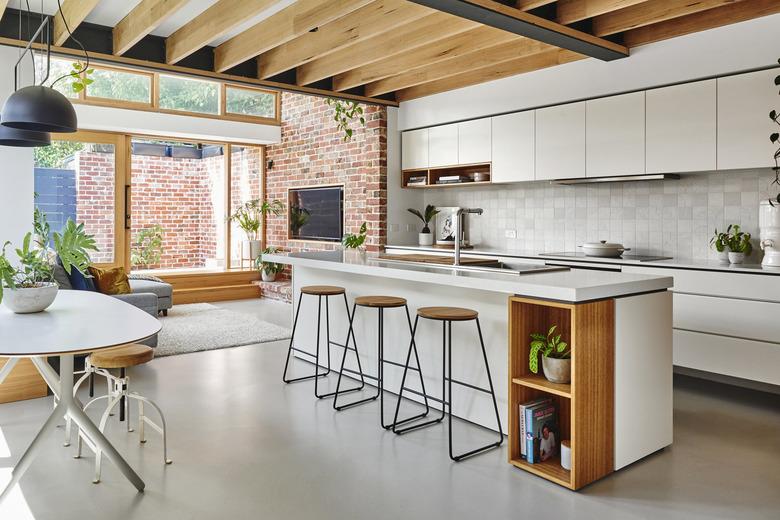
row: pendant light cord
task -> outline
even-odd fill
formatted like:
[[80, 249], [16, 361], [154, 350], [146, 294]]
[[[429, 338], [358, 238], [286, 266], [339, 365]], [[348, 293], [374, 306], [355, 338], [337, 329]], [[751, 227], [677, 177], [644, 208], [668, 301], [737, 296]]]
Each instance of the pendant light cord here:
[[[69, 27], [62, 10], [61, 0], [57, 0], [58, 8], [58, 12], [70, 37], [80, 48], [83, 52], [85, 57], [85, 63], [80, 73], [82, 73], [89, 69], [90, 59], [89, 55], [85, 47], [73, 34]], [[54, 80], [51, 85], [52, 88], [61, 80], [72, 76], [72, 73], [67, 73]]]

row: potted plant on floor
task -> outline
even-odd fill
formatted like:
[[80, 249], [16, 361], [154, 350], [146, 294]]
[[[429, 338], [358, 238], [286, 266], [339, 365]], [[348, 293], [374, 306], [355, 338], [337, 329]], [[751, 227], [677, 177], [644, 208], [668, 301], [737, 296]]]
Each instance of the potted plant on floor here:
[[[762, 261], [762, 266], [769, 267], [780, 267], [780, 194], [761, 202], [759, 214], [760, 239], [760, 245], [764, 252], [764, 257]], [[780, 132], [773, 132], [770, 136], [770, 142], [779, 147], [773, 153], [775, 179], [771, 182], [773, 186], [780, 187]], [[780, 127], [780, 112], [773, 109], [769, 114], [770, 119]], [[780, 86], [780, 74], [774, 78], [774, 86]]]
[[728, 234], [724, 232], [719, 232], [716, 227], [714, 234], [710, 240], [710, 247], [718, 253], [718, 259], [722, 262], [728, 262]]
[[262, 255], [279, 253], [279, 249], [275, 247], [267, 247], [263, 251], [261, 256], [256, 259], [256, 264], [261, 272], [261, 277], [264, 282], [272, 282], [276, 280], [277, 275], [284, 270], [284, 265], [277, 263], [263, 261]]
[[730, 225], [727, 230], [728, 234], [727, 243], [729, 250], [728, 257], [730, 264], [742, 264], [746, 256], [749, 256], [752, 251], [751, 237], [751, 233], [742, 232], [739, 225]]
[[229, 217], [229, 221], [235, 222], [242, 231], [246, 234], [246, 239], [242, 245], [243, 249], [242, 260], [249, 260], [254, 261], [261, 255], [261, 249], [260, 232], [264, 218], [269, 213], [279, 216], [284, 210], [284, 205], [280, 200], [266, 201], [262, 201], [259, 199], [253, 199], [243, 204]]
[[422, 213], [416, 209], [412, 208], [408, 208], [409, 212], [416, 216], [422, 221], [424, 226], [418, 236], [418, 244], [421, 246], [429, 246], [433, 245], [433, 235], [429, 227], [431, 221], [440, 211], [433, 205], [428, 204], [426, 207], [424, 213]]
[[548, 331], [546, 335], [539, 333], [534, 333], [530, 334], [531, 339], [529, 357], [529, 368], [534, 374], [538, 373], [538, 363], [539, 353], [542, 357], [542, 364], [544, 375], [550, 382], [565, 384], [571, 382], [571, 349], [566, 342], [561, 341], [561, 334], [554, 335], [557, 327], [554, 324]]
[[[94, 237], [85, 233], [83, 224], [76, 225], [70, 218], [60, 232], [51, 233], [49, 225], [43, 213], [36, 208], [34, 215], [34, 231], [27, 234], [23, 240], [22, 247], [15, 250], [18, 257], [18, 264], [12, 264], [5, 253], [10, 243], [6, 241], [0, 254], [0, 301], [16, 314], [41, 312], [52, 304], [58, 291], [58, 286], [54, 277], [54, 268], [57, 257], [68, 275], [75, 269], [85, 275], [90, 264], [89, 251], [97, 251]], [[51, 241], [53, 248], [48, 248]]]

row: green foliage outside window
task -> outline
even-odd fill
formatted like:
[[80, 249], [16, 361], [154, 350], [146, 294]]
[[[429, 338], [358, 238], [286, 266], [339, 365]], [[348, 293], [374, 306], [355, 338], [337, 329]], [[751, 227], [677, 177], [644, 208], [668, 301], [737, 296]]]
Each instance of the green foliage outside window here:
[[34, 163], [35, 167], [44, 168], [63, 168], [66, 162], [76, 153], [84, 150], [84, 143], [68, 141], [53, 141], [50, 146], [34, 148]]
[[159, 86], [159, 104], [161, 108], [175, 110], [209, 114], [219, 114], [219, 84], [211, 82], [174, 76], [160, 75]]
[[258, 117], [273, 118], [276, 116], [276, 97], [273, 93], [269, 92], [239, 88], [235, 88], [228, 86], [226, 89], [226, 112], [230, 114], [236, 114], [254, 116]]
[[162, 226], [158, 225], [155, 225], [139, 230], [131, 246], [131, 265], [134, 267], [148, 267], [154, 265], [159, 264], [163, 251], [163, 240], [164, 230]]

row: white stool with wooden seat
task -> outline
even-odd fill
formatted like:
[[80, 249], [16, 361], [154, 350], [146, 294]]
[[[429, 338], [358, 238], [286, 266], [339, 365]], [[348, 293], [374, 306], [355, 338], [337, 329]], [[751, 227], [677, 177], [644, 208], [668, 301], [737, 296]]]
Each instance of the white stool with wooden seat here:
[[[167, 456], [167, 440], [165, 419], [161, 410], [154, 402], [139, 394], [129, 390], [129, 378], [126, 373], [128, 368], [147, 363], [154, 358], [154, 349], [145, 345], [133, 344], [92, 353], [86, 360], [85, 373], [74, 386], [74, 395], [82, 383], [92, 374], [102, 376], [108, 380], [109, 394], [93, 398], [84, 405], [84, 412], [94, 403], [102, 399], [108, 399], [108, 404], [99, 422], [99, 431], [104, 431], [108, 418], [115, 407], [119, 404], [120, 421], [127, 421], [127, 431], [132, 432], [129, 415], [129, 400], [136, 400], [138, 404], [138, 427], [141, 444], [146, 443], [145, 426], [148, 425], [161, 434], [163, 441], [163, 457], [165, 465], [173, 463]], [[101, 474], [101, 451], [79, 430], [76, 458], [81, 457], [82, 441], [86, 443], [96, 454], [95, 465], [95, 478], [92, 482], [99, 483]], [[161, 420], [161, 425], [157, 424], [144, 414], [144, 404], [148, 404], [155, 408]], [[119, 369], [119, 376], [112, 374], [111, 369]]]

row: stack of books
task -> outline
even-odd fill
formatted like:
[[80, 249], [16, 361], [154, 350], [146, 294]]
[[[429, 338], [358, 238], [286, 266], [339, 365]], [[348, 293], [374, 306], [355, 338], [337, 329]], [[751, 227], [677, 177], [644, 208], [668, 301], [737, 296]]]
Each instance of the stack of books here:
[[521, 458], [532, 464], [547, 461], [558, 456], [559, 433], [557, 410], [555, 405], [550, 398], [541, 398], [519, 405], [519, 433]]
[[419, 175], [421, 176], [411, 176], [407, 181], [407, 185], [426, 185], [427, 183], [427, 176], [423, 175]]
[[470, 182], [474, 181], [470, 177], [462, 175], [452, 175], [448, 176], [442, 176], [437, 179], [436, 184], [454, 184], [459, 183]]

